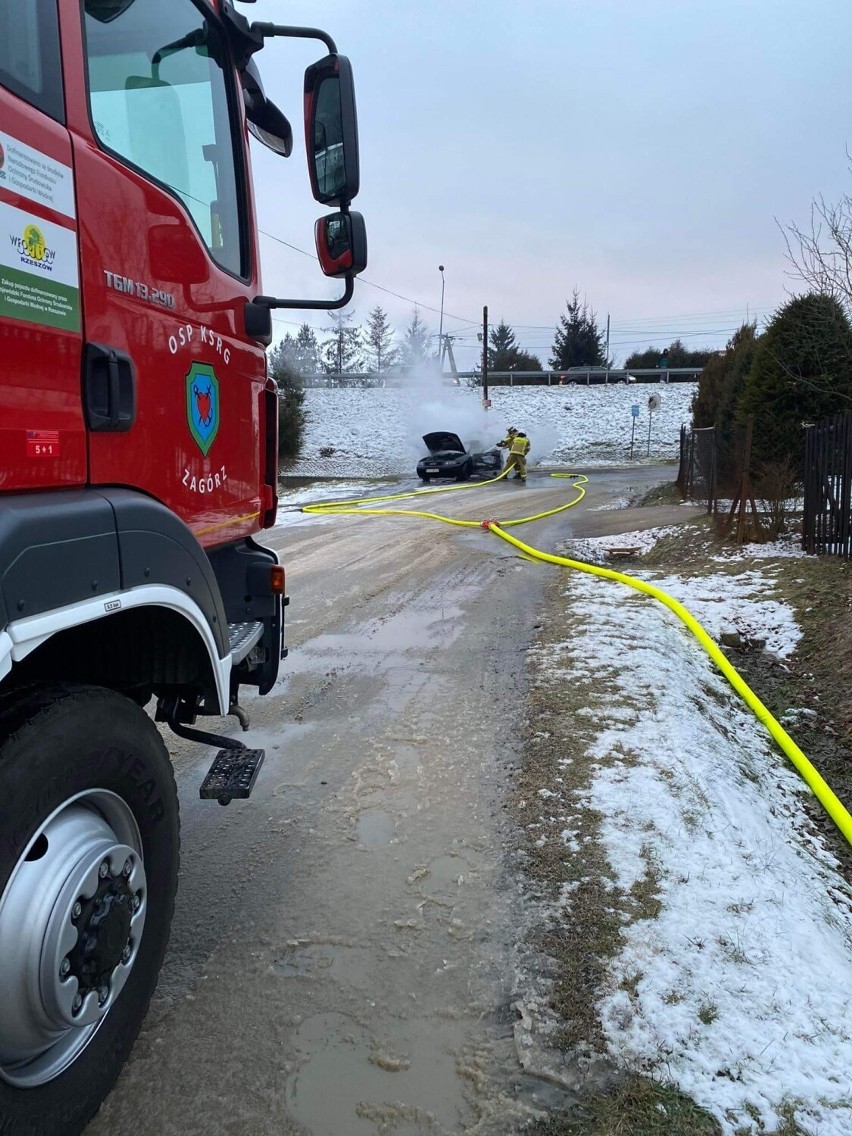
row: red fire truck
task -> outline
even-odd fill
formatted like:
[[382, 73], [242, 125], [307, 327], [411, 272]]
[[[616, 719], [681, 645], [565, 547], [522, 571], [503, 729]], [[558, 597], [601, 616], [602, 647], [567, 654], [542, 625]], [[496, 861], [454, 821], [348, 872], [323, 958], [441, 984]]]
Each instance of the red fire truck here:
[[[255, 536], [275, 522], [277, 495], [277, 396], [265, 367], [274, 307], [329, 308], [345, 305], [367, 260], [363, 218], [348, 208], [360, 183], [352, 71], [326, 32], [252, 22], [225, 0], [0, 0], [0, 1133], [60, 1136], [80, 1132], [106, 1095], [133, 1045], [157, 981], [172, 918], [178, 870], [178, 810], [172, 767], [156, 721], [219, 750], [200, 794], [221, 803], [249, 794], [263, 755], [228, 735], [197, 729], [198, 718], [234, 714], [247, 725], [239, 690], [270, 691], [282, 656], [284, 569]], [[309, 174], [315, 199], [332, 208], [315, 226], [322, 271], [345, 281], [343, 296], [329, 302], [263, 296], [247, 134], [286, 157], [293, 147], [289, 120], [265, 95], [255, 56], [273, 36], [319, 39], [327, 53], [305, 73], [304, 108]]]

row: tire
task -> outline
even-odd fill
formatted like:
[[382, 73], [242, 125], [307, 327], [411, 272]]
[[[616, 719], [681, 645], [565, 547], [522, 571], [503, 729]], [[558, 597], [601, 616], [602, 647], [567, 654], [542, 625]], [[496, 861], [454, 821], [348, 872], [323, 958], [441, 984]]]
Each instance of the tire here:
[[5, 1136], [78, 1136], [108, 1094], [133, 1046], [154, 991], [167, 944], [175, 900], [179, 858], [178, 804], [171, 761], [153, 721], [130, 699], [105, 688], [55, 685], [0, 704], [0, 1005], [0, 1132]]
[[421, 478], [422, 483], [427, 485], [430, 484], [430, 477], [426, 476], [425, 476]]

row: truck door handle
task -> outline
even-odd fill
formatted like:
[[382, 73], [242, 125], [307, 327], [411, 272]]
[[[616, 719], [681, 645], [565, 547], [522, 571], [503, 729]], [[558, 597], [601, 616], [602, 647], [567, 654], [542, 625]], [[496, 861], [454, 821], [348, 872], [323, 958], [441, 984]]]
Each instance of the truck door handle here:
[[89, 429], [94, 432], [126, 432], [133, 426], [136, 416], [136, 370], [132, 357], [111, 346], [87, 342], [84, 353], [82, 385], [84, 408]]

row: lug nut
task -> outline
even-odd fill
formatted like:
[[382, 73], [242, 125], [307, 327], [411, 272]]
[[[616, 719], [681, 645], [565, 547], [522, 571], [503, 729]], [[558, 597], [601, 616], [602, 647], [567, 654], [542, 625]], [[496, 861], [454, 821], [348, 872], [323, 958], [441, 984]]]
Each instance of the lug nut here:
[[109, 862], [106, 860], [101, 863], [99, 870], [99, 878], [104, 879], [109, 874], [110, 868]]
[[133, 870], [133, 863], [132, 858], [128, 857], [124, 864], [122, 871], [123, 876], [126, 878], [130, 876]]
[[132, 946], [129, 941], [122, 953], [122, 962], [126, 964], [129, 961], [132, 954]]
[[133, 897], [132, 904], [133, 912], [138, 911], [141, 905], [142, 900], [141, 897], [141, 893], [136, 893]]
[[82, 994], [81, 996], [78, 992], [74, 997], [72, 1004], [72, 1011], [75, 1013], [79, 1011], [82, 1006], [83, 1002]]
[[109, 996], [109, 988], [106, 986], [102, 986], [98, 988], [98, 994], [99, 1004], [102, 1005], [106, 1002]]
[[82, 913], [82, 905], [78, 900], [73, 906], [71, 916], [73, 922], [79, 919]]
[[61, 978], [67, 976], [71, 968], [70, 960], [66, 957], [62, 961], [59, 968]]

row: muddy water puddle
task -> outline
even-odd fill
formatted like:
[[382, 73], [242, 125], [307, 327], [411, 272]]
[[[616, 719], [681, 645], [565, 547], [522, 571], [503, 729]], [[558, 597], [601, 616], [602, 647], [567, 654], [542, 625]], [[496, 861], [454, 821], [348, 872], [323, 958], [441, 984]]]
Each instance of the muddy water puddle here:
[[[403, 1022], [382, 1031], [381, 1039], [368, 1027], [346, 1015], [333, 1013], [311, 1016], [298, 1028], [294, 1042], [302, 1058], [301, 1068], [287, 1079], [286, 1098], [290, 1113], [316, 1136], [372, 1136], [378, 1131], [391, 1131], [397, 1136], [412, 1136], [462, 1131], [471, 1117], [471, 1109], [460, 1090], [459, 1067], [454, 1055], [464, 1044], [464, 1031], [455, 1023], [436, 1023], [430, 1038]], [[441, 1037], [437, 1046], [435, 1032]]]

